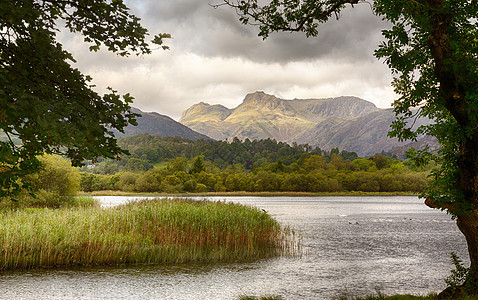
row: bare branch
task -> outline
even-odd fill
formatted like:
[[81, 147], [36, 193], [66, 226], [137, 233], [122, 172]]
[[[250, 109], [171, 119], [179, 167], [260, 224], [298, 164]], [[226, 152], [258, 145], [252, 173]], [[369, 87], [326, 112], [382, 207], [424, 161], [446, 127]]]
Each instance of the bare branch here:
[[413, 128], [415, 124], [420, 117], [422, 113], [422, 108], [419, 108], [415, 114], [411, 116], [410, 117], [411, 120], [413, 117], [413, 122], [411, 126], [409, 127], [412, 128]]

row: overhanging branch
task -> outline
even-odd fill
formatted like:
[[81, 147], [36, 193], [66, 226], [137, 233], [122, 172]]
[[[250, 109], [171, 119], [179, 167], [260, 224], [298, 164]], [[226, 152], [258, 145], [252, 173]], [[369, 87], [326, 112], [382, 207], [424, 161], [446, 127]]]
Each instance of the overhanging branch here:
[[[325, 21], [334, 13], [338, 18], [340, 10], [344, 5], [349, 4], [353, 5], [358, 3], [362, 0], [345, 0], [317, 2], [313, 4], [314, 9], [306, 10], [305, 14], [296, 18], [292, 18], [278, 25], [277, 23], [271, 23], [268, 19], [275, 15], [266, 9], [272, 6], [258, 6], [256, 0], [239, 1], [237, 0], [223, 0], [224, 2], [220, 4], [210, 5], [215, 8], [225, 5], [235, 8], [236, 12], [239, 16], [250, 18], [259, 23], [254, 25], [262, 25], [267, 27], [271, 31], [285, 31], [294, 32], [303, 31], [306, 24], [315, 21]], [[294, 12], [298, 12], [301, 8], [298, 4]]]

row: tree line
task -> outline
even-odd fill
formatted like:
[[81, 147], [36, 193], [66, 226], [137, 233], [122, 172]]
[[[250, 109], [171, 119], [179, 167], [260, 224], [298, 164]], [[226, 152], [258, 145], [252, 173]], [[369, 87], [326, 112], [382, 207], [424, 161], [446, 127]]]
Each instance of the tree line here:
[[327, 151], [307, 145], [289, 144], [269, 139], [252, 141], [235, 139], [231, 142], [206, 140], [191, 141], [177, 137], [163, 137], [144, 134], [120, 139], [119, 144], [130, 152], [131, 156], [126, 156], [120, 161], [106, 160], [84, 167], [81, 176], [81, 188], [87, 192], [101, 190], [118, 190], [130, 192], [162, 192], [169, 193], [192, 192], [226, 192], [230, 191], [269, 192], [331, 192], [352, 191], [375, 192], [420, 192], [427, 183], [427, 172], [426, 168], [414, 169], [405, 161], [379, 154], [366, 158], [359, 158], [355, 152], [340, 151], [338, 148]]
[[254, 140], [245, 139], [244, 142], [235, 137], [232, 142], [209, 140], [201, 140], [193, 141], [176, 137], [162, 137], [145, 133], [140, 135], [130, 136], [119, 139], [118, 144], [124, 149], [128, 150], [131, 155], [122, 155], [121, 160], [101, 159], [96, 163], [87, 167], [91, 172], [97, 174], [113, 174], [119, 171], [130, 171], [134, 172], [145, 171], [176, 157], [183, 157], [189, 159], [202, 155], [206, 161], [213, 163], [215, 167], [222, 169], [234, 164], [242, 164], [246, 170], [251, 170], [256, 166], [269, 162], [274, 162], [280, 160], [287, 165], [291, 164], [299, 159], [302, 154], [307, 153], [322, 156], [328, 163], [334, 155], [338, 155], [344, 160], [355, 160], [359, 156], [354, 152], [341, 151], [337, 148], [327, 151], [323, 150], [318, 147], [314, 148], [306, 144], [289, 144], [272, 139]]

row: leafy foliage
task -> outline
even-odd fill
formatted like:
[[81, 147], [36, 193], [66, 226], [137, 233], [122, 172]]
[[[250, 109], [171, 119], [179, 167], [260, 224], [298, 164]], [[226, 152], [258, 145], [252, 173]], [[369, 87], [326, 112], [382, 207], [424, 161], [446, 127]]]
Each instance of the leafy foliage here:
[[[272, 140], [244, 141], [235, 140], [231, 143], [220, 141], [203, 140], [193, 141], [176, 138], [143, 135], [126, 137], [119, 140], [119, 144], [130, 150], [132, 156], [120, 161], [107, 160], [83, 168], [82, 180], [82, 187], [84, 191], [116, 189], [131, 192], [163, 192], [167, 193], [190, 192], [223, 192], [227, 191], [276, 192], [327, 192], [348, 191], [381, 192], [419, 191], [426, 185], [428, 170], [413, 171], [400, 160], [377, 154], [368, 158], [357, 158], [356, 153], [336, 150], [324, 151], [318, 148], [313, 149], [307, 145], [290, 145]], [[152, 168], [134, 170], [130, 168], [132, 161], [139, 165], [148, 165]], [[151, 167], [155, 165], [161, 165], [160, 161], [168, 161], [164, 167]]]
[[[91, 79], [70, 66], [70, 62], [74, 62], [72, 55], [62, 48], [55, 35], [59, 28], [60, 20], [64, 20], [65, 27], [72, 32], [77, 32], [83, 34], [85, 41], [91, 44], [90, 50], [98, 51], [102, 45], [110, 51], [122, 56], [147, 54], [151, 52], [149, 44], [146, 42], [147, 30], [139, 24], [139, 19], [129, 13], [122, 0], [107, 1], [103, 0], [67, 1], [13, 0], [0, 2], [0, 134], [5, 135], [8, 139], [0, 141], [0, 197], [18, 195], [21, 190], [29, 186], [19, 180], [38, 170], [40, 165], [37, 156], [43, 153], [67, 155], [75, 165], [80, 165], [84, 159], [94, 159], [100, 156], [113, 158], [125, 152], [118, 146], [111, 129], [122, 131], [129, 124], [135, 124], [136, 114], [130, 112], [130, 104], [133, 98], [128, 94], [120, 96], [112, 88], [109, 93], [101, 96], [92, 90]], [[161, 45], [169, 35], [161, 34], [153, 38], [152, 42]], [[15, 138], [22, 144], [13, 142]]]
[[454, 270], [451, 270], [451, 275], [445, 279], [445, 281], [448, 287], [449, 287], [455, 292], [458, 288], [464, 284], [468, 274], [469, 270], [469, 268], [463, 267], [462, 262], [454, 252], [453, 251], [451, 254], [451, 261], [455, 268]]
[[[393, 123], [391, 135], [402, 139], [415, 139], [420, 134], [428, 134], [437, 137], [442, 147], [436, 155], [426, 151], [413, 151], [408, 154], [419, 164], [426, 163], [430, 160], [436, 160], [440, 167], [433, 172], [431, 184], [422, 196], [436, 201], [439, 207], [446, 208], [454, 215], [460, 215], [470, 210], [472, 202], [476, 202], [476, 198], [464, 186], [463, 171], [468, 167], [477, 168], [472, 164], [467, 167], [462, 162], [465, 158], [462, 152], [477, 150], [465, 149], [467, 143], [476, 144], [476, 121], [478, 102], [477, 92], [478, 58], [478, 33], [474, 19], [478, 14], [476, 3], [465, 1], [451, 1], [446, 3], [416, 2], [408, 2], [402, 6], [390, 6], [387, 1], [377, 1], [375, 7], [376, 13], [382, 15], [393, 23], [393, 28], [383, 32], [388, 41], [381, 43], [375, 55], [385, 61], [395, 75], [393, 83], [394, 91], [402, 96], [394, 103], [397, 120]], [[428, 117], [435, 120], [435, 124], [411, 129], [405, 120], [419, 117]], [[468, 176], [475, 177], [476, 169]], [[459, 108], [463, 104], [467, 108]]]
[[339, 16], [340, 12], [345, 6], [345, 4], [357, 4], [360, 0], [330, 0], [326, 1], [308, 0], [298, 1], [300, 0], [277, 0], [271, 1], [268, 5], [260, 6], [257, 0], [238, 1], [230, 0], [224, 0], [224, 2], [240, 11], [240, 21], [244, 24], [255, 24], [259, 25], [260, 31], [259, 35], [266, 39], [272, 31], [292, 31], [305, 32], [307, 37], [318, 35], [318, 30], [319, 24], [328, 20], [332, 15]]
[[[243, 142], [236, 138], [230, 143], [226, 141], [202, 140], [193, 141], [176, 137], [163, 137], [146, 134], [124, 137], [118, 140], [119, 145], [130, 152], [129, 156], [124, 155], [120, 161], [98, 159], [100, 163], [96, 163], [91, 171], [95, 173], [112, 174], [121, 170], [130, 171], [145, 171], [162, 162], [169, 161], [168, 169], [176, 171], [199, 172], [204, 169], [200, 166], [204, 159], [220, 169], [226, 169], [229, 165], [240, 164], [247, 170], [252, 170], [254, 165], [259, 166], [267, 162], [272, 162], [288, 165], [300, 159], [301, 163], [307, 158], [301, 156], [308, 153], [313, 155], [306, 164], [308, 169], [313, 167], [314, 156], [320, 156], [324, 163], [330, 161], [334, 155], [339, 156], [344, 160], [353, 160], [359, 157], [355, 152], [340, 151], [336, 149], [325, 151], [318, 148], [312, 148], [308, 145], [290, 145], [270, 139], [251, 141], [247, 139]], [[197, 160], [197, 169], [187, 167], [187, 161], [194, 158]], [[131, 166], [139, 166], [134, 168]]]
[[75, 197], [80, 187], [81, 177], [78, 168], [72, 167], [69, 160], [56, 155], [45, 155], [38, 158], [41, 165], [41, 170], [37, 173], [29, 174], [25, 176], [23, 180], [31, 186], [35, 191], [35, 195], [31, 195], [25, 191], [21, 192], [17, 197], [18, 201], [14, 202], [7, 197], [0, 198], [0, 209], [13, 209], [29, 207], [41, 207], [56, 208], [68, 206], [82, 205]]

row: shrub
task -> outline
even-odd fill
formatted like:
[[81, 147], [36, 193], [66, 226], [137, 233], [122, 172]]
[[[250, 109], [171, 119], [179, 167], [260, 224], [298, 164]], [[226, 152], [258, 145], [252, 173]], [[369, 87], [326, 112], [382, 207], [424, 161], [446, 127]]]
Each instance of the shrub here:
[[128, 172], [123, 172], [119, 174], [119, 179], [114, 185], [116, 189], [130, 192], [135, 191], [135, 186], [138, 175], [134, 173]]
[[160, 191], [160, 188], [161, 180], [159, 176], [157, 176], [150, 170], [138, 176], [138, 177], [135, 182], [135, 188], [134, 186], [135, 191], [142, 192], [155, 192]]
[[454, 270], [451, 270], [451, 275], [445, 279], [445, 281], [448, 287], [442, 294], [446, 297], [448, 296], [451, 298], [465, 298], [467, 294], [476, 295], [478, 288], [478, 282], [477, 282], [469, 278], [474, 278], [473, 276], [469, 276], [471, 272], [469, 268], [463, 266], [462, 261], [453, 251], [451, 254], [451, 261], [455, 268]]
[[195, 191], [197, 186], [197, 182], [194, 180], [187, 180], [183, 185], [183, 187], [184, 191], [189, 192], [193, 192]]
[[7, 198], [0, 199], [0, 208], [5, 209], [16, 209], [28, 207], [41, 207], [56, 208], [74, 205], [75, 202], [73, 198], [79, 190], [80, 184], [80, 174], [77, 168], [72, 167], [70, 161], [59, 156], [53, 155], [45, 155], [38, 158], [42, 165], [42, 170], [38, 173], [29, 175], [25, 179], [34, 189], [34, 194], [23, 192], [13, 201]]
[[83, 191], [88, 192], [104, 190], [110, 190], [114, 189], [113, 179], [114, 177], [110, 175], [100, 175], [82, 172], [81, 175], [81, 180], [80, 189]]
[[206, 185], [199, 183], [198, 183], [196, 187], [196, 192], [201, 193], [207, 192], [208, 190], [206, 186]]
[[37, 190], [44, 190], [44, 191], [56, 193], [60, 196], [71, 196], [76, 194], [80, 187], [80, 174], [78, 169], [71, 166], [71, 162], [68, 160], [56, 155], [45, 155], [38, 158], [40, 159], [43, 169], [38, 173], [30, 175], [27, 179], [33, 186]]

